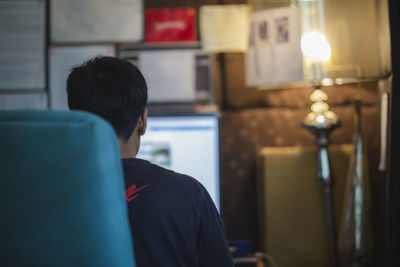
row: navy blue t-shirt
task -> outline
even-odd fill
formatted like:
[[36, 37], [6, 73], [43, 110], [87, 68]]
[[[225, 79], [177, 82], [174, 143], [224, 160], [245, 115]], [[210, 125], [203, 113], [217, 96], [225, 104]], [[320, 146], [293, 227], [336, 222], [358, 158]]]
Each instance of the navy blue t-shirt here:
[[128, 202], [128, 210], [133, 238], [136, 263], [138, 267], [155, 267], [159, 266], [168, 267], [184, 266], [189, 267], [218, 267], [233, 266], [232, 258], [228, 247], [222, 222], [213, 202], [205, 188], [194, 178], [168, 170], [141, 159], [123, 159], [123, 165], [126, 189], [126, 198]]

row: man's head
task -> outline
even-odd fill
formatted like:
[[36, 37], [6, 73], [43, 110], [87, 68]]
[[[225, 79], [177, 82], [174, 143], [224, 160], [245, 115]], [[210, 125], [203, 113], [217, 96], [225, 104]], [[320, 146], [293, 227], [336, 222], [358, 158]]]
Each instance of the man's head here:
[[137, 67], [128, 61], [112, 57], [96, 57], [72, 69], [67, 81], [68, 106], [72, 110], [85, 110], [96, 114], [102, 117], [111, 123], [115, 130], [120, 141], [128, 142], [134, 132], [137, 131], [139, 136], [145, 133], [146, 120], [147, 86], [143, 76]]

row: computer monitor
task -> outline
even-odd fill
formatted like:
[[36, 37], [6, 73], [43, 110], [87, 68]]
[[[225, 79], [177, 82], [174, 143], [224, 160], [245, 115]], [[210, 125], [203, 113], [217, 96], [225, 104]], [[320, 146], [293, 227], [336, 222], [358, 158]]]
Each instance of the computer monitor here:
[[149, 116], [146, 133], [141, 139], [141, 145], [137, 157], [144, 159], [177, 172], [189, 175], [198, 180], [207, 189], [217, 208], [219, 211], [220, 205], [220, 191], [219, 187], [220, 183], [219, 166], [219, 144], [218, 117], [215, 115], [203, 115], [177, 116]]

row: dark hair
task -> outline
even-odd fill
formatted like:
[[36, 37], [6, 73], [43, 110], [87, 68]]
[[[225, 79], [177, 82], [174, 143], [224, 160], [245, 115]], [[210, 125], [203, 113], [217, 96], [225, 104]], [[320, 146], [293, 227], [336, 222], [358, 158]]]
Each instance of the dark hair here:
[[113, 57], [96, 57], [71, 70], [67, 80], [68, 105], [71, 110], [85, 110], [96, 114], [102, 117], [111, 123], [118, 136], [126, 140], [128, 140], [136, 126], [137, 122], [144, 110], [147, 102], [147, 86], [144, 77], [136, 66], [129, 61]]

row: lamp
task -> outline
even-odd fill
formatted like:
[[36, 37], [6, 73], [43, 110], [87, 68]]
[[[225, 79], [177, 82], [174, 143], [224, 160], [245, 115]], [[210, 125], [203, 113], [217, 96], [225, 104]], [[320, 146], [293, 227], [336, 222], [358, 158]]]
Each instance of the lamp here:
[[321, 90], [321, 85], [320, 81], [325, 78], [325, 67], [324, 63], [330, 59], [331, 53], [331, 49], [329, 44], [324, 35], [318, 32], [306, 32], [301, 39], [301, 48], [305, 56], [307, 66], [310, 67], [309, 76], [313, 81], [314, 85], [314, 91], [309, 98], [313, 103], [311, 106], [311, 112], [307, 114], [302, 124], [302, 126], [316, 136], [316, 142], [318, 146], [318, 176], [322, 184], [325, 200], [325, 209], [331, 255], [331, 266], [336, 267], [338, 263], [338, 258], [336, 238], [336, 230], [334, 221], [332, 193], [333, 178], [330, 165], [328, 152], [327, 148], [329, 144], [329, 134], [340, 125], [339, 119], [335, 113], [329, 110], [329, 106], [326, 102], [328, 98], [327, 94]]
[[310, 79], [313, 80], [315, 91], [311, 94], [310, 99], [313, 103], [311, 107], [311, 112], [306, 117], [304, 121], [304, 126], [313, 132], [318, 131], [330, 129], [330, 131], [337, 127], [339, 123], [337, 115], [333, 112], [329, 110], [329, 106], [326, 102], [329, 97], [321, 89], [321, 85], [320, 81], [326, 78], [325, 75], [326, 71], [323, 71], [325, 67], [324, 63], [330, 59], [331, 53], [330, 45], [323, 34], [316, 32], [309, 32], [304, 34], [301, 40], [301, 48], [305, 56], [306, 62], [307, 65], [311, 66]]
[[[292, 6], [301, 8], [301, 24], [302, 32], [301, 47], [303, 54], [303, 67], [304, 81], [312, 82], [314, 86], [314, 91], [310, 97], [312, 102], [311, 110], [303, 120], [302, 126], [316, 136], [316, 144], [319, 146], [318, 157], [319, 166], [318, 175], [324, 189], [327, 220], [332, 258], [332, 266], [338, 266], [338, 257], [331, 196], [331, 191], [333, 179], [329, 163], [329, 156], [327, 151], [330, 133], [341, 125], [336, 114], [329, 110], [327, 102], [328, 97], [322, 90], [323, 86], [337, 84], [358, 83], [359, 95], [361, 95], [361, 80], [376, 80], [388, 77], [392, 70], [390, 58], [390, 30], [388, 20], [388, 1], [356, 0], [339, 1], [335, 0], [288, 0], [284, 1], [268, 0], [251, 0], [255, 11], [260, 11], [266, 9], [280, 8]], [[352, 235], [358, 231], [351, 230], [348, 235], [342, 235], [342, 240], [338, 240], [340, 255], [343, 259], [343, 243], [354, 244], [361, 241], [360, 236]], [[349, 204], [344, 209], [343, 213], [352, 209], [354, 205]], [[353, 258], [357, 258], [358, 254], [353, 251], [348, 250]], [[303, 87], [303, 84], [297, 83], [287, 87]], [[358, 217], [353, 223], [361, 223]], [[352, 221], [356, 215], [350, 215]], [[353, 186], [355, 192], [359, 187]], [[350, 174], [348, 179], [350, 185], [351, 179]], [[342, 227], [341, 232], [347, 229]], [[343, 222], [346, 217], [342, 215]], [[353, 166], [356, 171], [360, 170]], [[354, 158], [361, 157], [355, 155]], [[349, 194], [349, 199], [353, 196]]]

